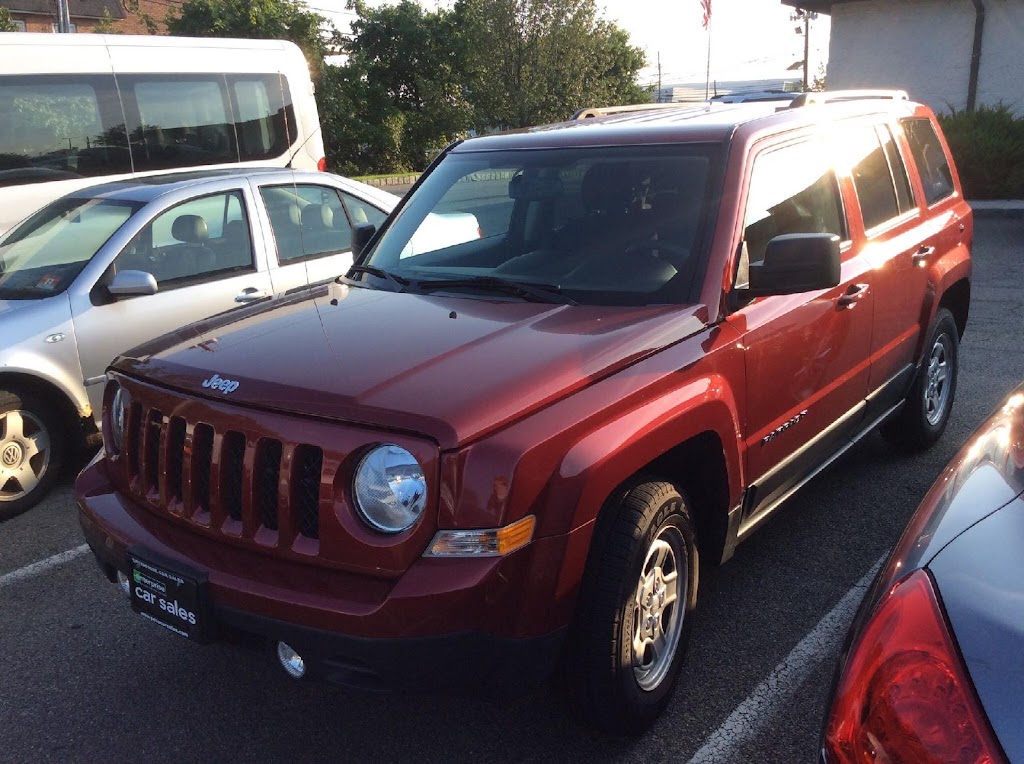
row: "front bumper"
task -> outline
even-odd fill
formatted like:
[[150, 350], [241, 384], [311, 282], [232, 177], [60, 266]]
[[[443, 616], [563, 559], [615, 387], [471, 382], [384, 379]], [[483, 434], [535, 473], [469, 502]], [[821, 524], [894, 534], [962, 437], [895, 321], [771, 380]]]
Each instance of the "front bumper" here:
[[[248, 635], [272, 642], [285, 641], [304, 657], [309, 675], [349, 686], [376, 690], [402, 688], [514, 687], [549, 676], [559, 660], [569, 620], [558, 621], [558, 613], [571, 613], [571, 607], [552, 607], [559, 566], [569, 537], [540, 539], [504, 558], [468, 559], [419, 559], [399, 580], [385, 581], [310, 565], [301, 565], [202, 538], [156, 516], [113, 490], [105, 476], [101, 460], [84, 469], [76, 485], [80, 520], [87, 542], [108, 579], [114, 581], [118, 570], [128, 573], [127, 550], [136, 547], [207, 573], [213, 638], [231, 638]], [[538, 603], [538, 589], [547, 593]]]

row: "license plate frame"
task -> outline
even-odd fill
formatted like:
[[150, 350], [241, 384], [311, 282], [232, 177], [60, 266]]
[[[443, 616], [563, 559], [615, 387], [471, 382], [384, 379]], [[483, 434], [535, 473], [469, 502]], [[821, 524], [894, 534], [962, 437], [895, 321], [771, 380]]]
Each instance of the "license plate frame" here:
[[133, 547], [127, 554], [128, 567], [129, 593], [132, 609], [148, 620], [180, 636], [199, 642], [208, 642], [211, 629], [207, 574], [144, 549]]

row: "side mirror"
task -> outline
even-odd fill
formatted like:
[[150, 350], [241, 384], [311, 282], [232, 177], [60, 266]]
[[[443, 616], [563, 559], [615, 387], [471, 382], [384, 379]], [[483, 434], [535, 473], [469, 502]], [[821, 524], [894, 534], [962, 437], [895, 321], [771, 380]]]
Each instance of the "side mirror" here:
[[107, 288], [110, 294], [116, 297], [140, 295], [153, 295], [159, 290], [155, 277], [150, 273], [138, 270], [124, 270], [117, 273], [113, 278]]
[[830, 288], [839, 285], [841, 274], [840, 239], [835, 234], [819, 233], [782, 234], [769, 240], [763, 261], [749, 266], [749, 286], [743, 296], [751, 297], [791, 294]]
[[362, 253], [366, 246], [376, 233], [376, 225], [369, 223], [361, 223], [355, 225], [353, 231], [353, 241], [352, 245], [353, 259], [357, 259]]

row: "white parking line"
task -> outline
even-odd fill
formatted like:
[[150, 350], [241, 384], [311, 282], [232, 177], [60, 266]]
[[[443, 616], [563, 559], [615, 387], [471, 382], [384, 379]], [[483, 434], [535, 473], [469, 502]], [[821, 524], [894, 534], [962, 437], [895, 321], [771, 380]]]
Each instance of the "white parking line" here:
[[732, 713], [693, 756], [687, 764], [710, 764], [735, 761], [740, 748], [773, 722], [776, 715], [822, 662], [833, 657], [865, 593], [885, 558], [876, 562], [868, 572], [818, 623]]
[[0, 589], [19, 581], [34, 577], [63, 564], [84, 554], [90, 550], [86, 543], [79, 546], [44, 559], [0, 576]]

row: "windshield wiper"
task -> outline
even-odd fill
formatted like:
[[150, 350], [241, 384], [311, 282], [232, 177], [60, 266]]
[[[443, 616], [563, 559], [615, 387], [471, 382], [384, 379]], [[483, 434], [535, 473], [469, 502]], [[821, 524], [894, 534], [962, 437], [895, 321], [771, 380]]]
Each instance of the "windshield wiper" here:
[[400, 292], [405, 291], [412, 282], [408, 279], [398, 276], [378, 267], [369, 265], [352, 265], [346, 274], [340, 276], [335, 280], [339, 283], [354, 283], [365, 287], [365, 282], [350, 279], [348, 274], [352, 274], [365, 273], [387, 281], [395, 287], [393, 291]]
[[435, 290], [467, 288], [508, 293], [538, 302], [574, 305], [579, 304], [564, 295], [560, 286], [553, 284], [517, 281], [494, 276], [477, 276], [464, 278], [435, 280], [419, 280], [416, 285], [420, 291], [426, 292]]

